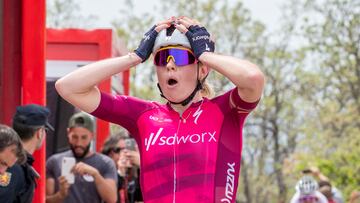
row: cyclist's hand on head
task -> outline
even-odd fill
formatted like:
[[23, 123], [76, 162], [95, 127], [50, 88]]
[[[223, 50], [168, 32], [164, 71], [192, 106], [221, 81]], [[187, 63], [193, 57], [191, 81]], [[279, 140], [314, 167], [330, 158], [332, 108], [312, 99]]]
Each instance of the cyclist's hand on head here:
[[186, 35], [197, 59], [199, 59], [200, 55], [205, 52], [214, 52], [215, 48], [215, 44], [213, 40], [212, 40], [208, 31], [196, 20], [188, 18], [189, 17], [182, 16], [177, 19], [178, 24], [175, 25], [178, 30], [179, 30]]
[[155, 40], [157, 36], [160, 31], [169, 27], [174, 20], [176, 18], [172, 17], [168, 19], [160, 22], [153, 26], [149, 31], [145, 33], [138, 47], [134, 52], [142, 59], [142, 62], [146, 61], [149, 57], [151, 55]]

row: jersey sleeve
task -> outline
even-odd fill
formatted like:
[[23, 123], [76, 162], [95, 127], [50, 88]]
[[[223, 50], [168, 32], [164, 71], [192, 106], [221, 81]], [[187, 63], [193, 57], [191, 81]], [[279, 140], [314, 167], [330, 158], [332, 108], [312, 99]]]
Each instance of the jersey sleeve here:
[[248, 114], [253, 110], [255, 109], [259, 101], [259, 100], [255, 102], [250, 103], [245, 101], [239, 96], [237, 88], [235, 88], [213, 99], [214, 102], [217, 103], [224, 113], [231, 111], [235, 110], [236, 109], [239, 114]]
[[102, 92], [101, 93], [101, 98], [100, 103], [96, 110], [91, 113], [91, 114], [100, 119], [120, 125], [128, 130], [135, 138], [138, 134], [138, 130], [136, 124], [138, 117], [145, 111], [150, 108], [154, 105], [152, 102], [148, 102], [134, 97], [122, 95], [112, 95]]

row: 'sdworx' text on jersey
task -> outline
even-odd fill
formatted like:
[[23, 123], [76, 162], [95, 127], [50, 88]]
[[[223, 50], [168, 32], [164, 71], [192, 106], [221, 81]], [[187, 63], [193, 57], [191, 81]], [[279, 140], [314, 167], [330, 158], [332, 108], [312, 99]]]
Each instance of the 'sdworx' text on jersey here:
[[216, 131], [210, 132], [203, 132], [185, 135], [181, 135], [179, 136], [175, 134], [176, 135], [165, 136], [167, 135], [161, 135], [163, 128], [158, 128], [160, 129], [156, 133], [151, 133], [149, 137], [145, 139], [146, 152], [150, 149], [150, 146], [158, 145], [160, 146], [165, 145], [169, 145], [179, 144], [184, 143], [182, 144], [190, 143], [195, 144], [200, 143], [204, 143], [217, 142], [216, 137]]

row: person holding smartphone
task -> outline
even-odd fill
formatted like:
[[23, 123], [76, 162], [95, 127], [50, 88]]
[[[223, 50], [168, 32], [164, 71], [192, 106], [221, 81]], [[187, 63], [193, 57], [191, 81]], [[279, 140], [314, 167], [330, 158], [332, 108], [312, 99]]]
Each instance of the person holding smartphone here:
[[124, 158], [120, 158], [118, 164], [120, 168], [124, 164], [126, 168], [126, 171], [124, 179], [126, 179], [128, 197], [129, 201], [129, 203], [142, 202], [143, 198], [141, 193], [140, 178], [140, 156], [139, 152], [138, 147], [135, 140], [132, 138], [127, 138], [126, 140], [125, 138], [125, 143]]
[[[91, 142], [95, 135], [95, 122], [89, 114], [82, 112], [80, 112], [75, 114], [70, 118], [67, 133], [70, 150], [60, 153], [52, 155], [46, 162], [46, 202], [50, 203], [54, 202], [75, 203], [100, 203], [104, 202], [111, 203], [115, 203], [117, 199], [116, 190], [116, 184], [117, 180], [115, 164], [113, 162], [110, 158], [102, 154], [96, 152], [91, 149]], [[61, 174], [65, 171], [71, 171], [74, 176], [74, 181], [71, 185], [68, 178], [69, 174]], [[68, 164], [66, 163], [72, 164], [65, 167], [61, 164]]]
[[325, 194], [328, 193], [327, 190], [330, 189], [330, 194], [328, 194], [327, 198], [336, 203], [344, 203], [344, 199], [341, 191], [333, 185], [332, 185], [330, 180], [327, 176], [322, 173], [321, 172], [319, 168], [314, 166], [312, 166], [308, 168], [303, 170], [302, 173], [305, 175], [310, 175], [317, 179], [319, 186], [319, 190], [324, 192]]
[[118, 192], [118, 203], [129, 203], [142, 202], [143, 200], [141, 192], [140, 183], [139, 171], [140, 161], [140, 157], [138, 149], [134, 140], [127, 135], [127, 132], [122, 131], [122, 132], [115, 134], [111, 135], [106, 139], [102, 148], [102, 153], [112, 158], [117, 167], [118, 173], [118, 182], [117, 186]]
[[[148, 203], [163, 202], [235, 202], [239, 176], [242, 145], [242, 130], [246, 118], [259, 102], [264, 86], [264, 75], [256, 65], [244, 59], [214, 53], [215, 44], [206, 28], [193, 19], [182, 16], [177, 18], [173, 17], [156, 24], [146, 33], [135, 51], [124, 56], [99, 61], [82, 67], [58, 80], [55, 85], [58, 92], [66, 100], [75, 106], [97, 117], [120, 125], [127, 129], [133, 136], [138, 144], [141, 158], [141, 185], [144, 201]], [[114, 96], [100, 91], [96, 86], [101, 82], [120, 72], [127, 70], [147, 60], [152, 55], [158, 81], [158, 86], [161, 96], [166, 100], [165, 104], [123, 95]], [[231, 81], [235, 87], [224, 93], [212, 98], [206, 80], [210, 70], [216, 71]]]

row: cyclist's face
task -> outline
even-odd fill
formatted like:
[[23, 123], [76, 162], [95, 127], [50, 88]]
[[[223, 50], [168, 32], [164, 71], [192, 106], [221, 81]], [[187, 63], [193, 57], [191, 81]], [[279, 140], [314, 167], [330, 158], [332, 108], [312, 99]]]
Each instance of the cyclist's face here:
[[179, 102], [187, 98], [195, 88], [197, 81], [197, 64], [191, 64], [184, 66], [177, 66], [171, 58], [166, 66], [157, 66], [156, 70], [157, 70], [158, 81], [161, 88], [165, 97], [171, 101], [175, 102]]

